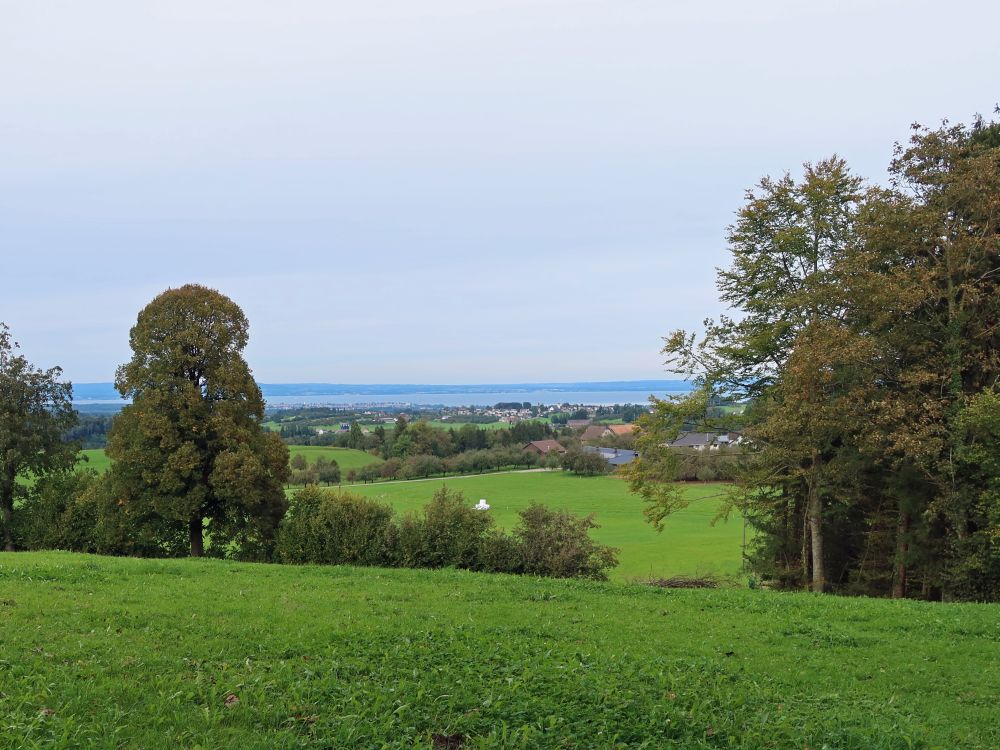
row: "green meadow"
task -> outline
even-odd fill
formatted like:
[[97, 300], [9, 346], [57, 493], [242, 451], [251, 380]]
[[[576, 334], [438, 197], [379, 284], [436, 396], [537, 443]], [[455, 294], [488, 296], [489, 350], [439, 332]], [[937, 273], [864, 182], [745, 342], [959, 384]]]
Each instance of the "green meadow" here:
[[[459, 421], [443, 420], [431, 420], [427, 423], [432, 427], [440, 429], [453, 429], [458, 430], [468, 424], [475, 428], [485, 430], [496, 430], [509, 429], [512, 424], [505, 422], [473, 423], [468, 423]], [[542, 421], [540, 420], [531, 420], [534, 421]]]
[[686, 574], [735, 575], [741, 569], [743, 524], [738, 514], [713, 526], [711, 522], [719, 510], [726, 485], [712, 484], [685, 485], [684, 491], [692, 501], [689, 507], [669, 518], [662, 533], [657, 533], [644, 519], [641, 500], [629, 493], [624, 482], [615, 476], [581, 477], [559, 471], [534, 471], [449, 478], [442, 480], [395, 482], [350, 486], [350, 490], [385, 502], [401, 512], [420, 509], [442, 485], [462, 491], [471, 503], [485, 498], [498, 525], [510, 529], [516, 525], [518, 512], [533, 502], [583, 515], [593, 514], [600, 528], [591, 532], [595, 539], [620, 549], [620, 565], [610, 574], [617, 580]]
[[[498, 526], [511, 530], [518, 522], [517, 513], [533, 502], [583, 515], [593, 514], [600, 527], [591, 532], [595, 539], [620, 549], [619, 565], [610, 575], [616, 580], [684, 575], [707, 575], [727, 577], [739, 574], [742, 563], [743, 522], [737, 512], [727, 520], [711, 524], [722, 504], [725, 484], [689, 484], [682, 489], [691, 500], [689, 507], [669, 518], [662, 533], [656, 532], [644, 519], [640, 500], [629, 493], [624, 482], [615, 476], [581, 477], [560, 471], [531, 471], [478, 475], [474, 476], [350, 485], [347, 489], [391, 505], [398, 513], [422, 509], [441, 485], [462, 491], [471, 504], [485, 498]], [[337, 460], [343, 473], [382, 460], [365, 452], [351, 449], [314, 446], [290, 446], [291, 455], [304, 455], [311, 465], [320, 455]], [[110, 465], [103, 450], [87, 450], [87, 466], [102, 472]]]
[[364, 451], [347, 448], [341, 448], [321, 446], [305, 446], [289, 445], [290, 457], [294, 458], [297, 455], [303, 455], [309, 464], [313, 464], [318, 457], [322, 456], [328, 459], [336, 460], [343, 474], [352, 469], [357, 469], [372, 463], [382, 463], [382, 458], [374, 456]]
[[81, 451], [82, 460], [77, 464], [77, 468], [84, 468], [96, 470], [97, 472], [102, 473], [110, 467], [110, 460], [103, 449], [86, 449]]
[[515, 748], [531, 750], [566, 748], [760, 748], [830, 750], [986, 749], [1000, 747], [1000, 607], [775, 593], [761, 590], [664, 590], [644, 586], [479, 574], [453, 570], [400, 570], [243, 564], [209, 559], [147, 560], [58, 553], [0, 553], [0, 747], [32, 749], [303, 748]]
[[[370, 464], [381, 462], [380, 458], [359, 450], [352, 449], [320, 446], [289, 446], [290, 456], [304, 455], [310, 464], [315, 463], [317, 457], [322, 456], [337, 461], [343, 472]], [[111, 464], [103, 449], [82, 450], [80, 454], [86, 458], [85, 462], [81, 462], [78, 467], [92, 468], [103, 473]]]

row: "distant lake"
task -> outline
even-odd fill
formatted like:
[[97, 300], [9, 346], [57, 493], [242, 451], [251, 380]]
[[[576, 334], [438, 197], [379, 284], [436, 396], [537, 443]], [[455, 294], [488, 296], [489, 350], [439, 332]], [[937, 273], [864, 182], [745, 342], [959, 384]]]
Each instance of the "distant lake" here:
[[532, 404], [555, 405], [564, 403], [596, 405], [606, 405], [630, 403], [646, 403], [650, 394], [661, 398], [690, 392], [681, 390], [663, 391], [551, 391], [542, 390], [525, 391], [508, 391], [464, 393], [395, 393], [377, 394], [373, 393], [299, 396], [268, 396], [266, 400], [269, 407], [312, 405], [333, 406], [341, 405], [352, 406], [371, 404], [395, 404], [429, 406], [489, 406], [504, 402], [528, 402]]
[[[408, 384], [386, 385], [284, 384], [260, 384], [268, 407], [327, 406], [393, 405], [404, 406], [490, 406], [504, 401], [547, 405], [572, 404], [604, 405], [646, 402], [651, 394], [660, 398], [690, 392], [690, 386], [683, 381], [661, 380], [657, 381], [626, 381], [571, 383], [550, 383], [491, 385], [424, 385]], [[109, 382], [77, 385], [75, 405], [84, 410], [99, 411], [114, 410], [124, 404]]]

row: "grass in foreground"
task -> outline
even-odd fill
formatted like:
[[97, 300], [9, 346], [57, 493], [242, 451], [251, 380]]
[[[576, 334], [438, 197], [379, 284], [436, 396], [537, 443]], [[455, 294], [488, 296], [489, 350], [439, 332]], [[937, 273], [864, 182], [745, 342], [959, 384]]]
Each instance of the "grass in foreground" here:
[[462, 748], [836, 748], [863, 750], [891, 748], [992, 748], [1000, 745], [999, 607], [838, 598], [742, 590], [672, 591], [644, 587], [484, 575], [464, 572], [268, 566], [201, 560], [164, 561], [103, 558], [62, 553], [0, 553], [0, 748], [431, 748], [434, 735], [463, 737]]
[[691, 506], [669, 517], [663, 533], [657, 533], [644, 519], [641, 500], [628, 492], [626, 484], [615, 476], [581, 477], [559, 471], [497, 474], [429, 481], [417, 481], [355, 486], [349, 490], [386, 502], [400, 512], [422, 508], [442, 484], [463, 492], [472, 504], [484, 497], [491, 506], [490, 512], [500, 527], [510, 529], [517, 525], [517, 513], [535, 501], [554, 509], [567, 509], [578, 515], [594, 514], [601, 527], [591, 532], [593, 537], [602, 543], [621, 548], [619, 566], [609, 574], [616, 580], [678, 575], [735, 575], [740, 571], [742, 560], [742, 518], [736, 513], [726, 522], [709, 525], [720, 505], [724, 484], [685, 485], [684, 490], [692, 500]]

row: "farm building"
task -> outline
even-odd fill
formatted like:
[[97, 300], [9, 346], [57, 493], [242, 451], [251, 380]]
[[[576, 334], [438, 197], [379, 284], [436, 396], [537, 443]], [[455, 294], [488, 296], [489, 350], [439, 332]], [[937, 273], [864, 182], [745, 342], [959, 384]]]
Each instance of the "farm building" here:
[[621, 437], [630, 435], [634, 432], [635, 426], [634, 424], [613, 424], [607, 426], [607, 436], [614, 436]]
[[625, 437], [634, 433], [634, 424], [615, 424], [613, 425], [591, 425], [586, 428], [581, 437], [582, 441], [590, 441], [610, 437]]
[[532, 451], [541, 455], [547, 455], [551, 452], [555, 452], [561, 454], [567, 451], [558, 441], [550, 439], [529, 442], [523, 446], [524, 450]]

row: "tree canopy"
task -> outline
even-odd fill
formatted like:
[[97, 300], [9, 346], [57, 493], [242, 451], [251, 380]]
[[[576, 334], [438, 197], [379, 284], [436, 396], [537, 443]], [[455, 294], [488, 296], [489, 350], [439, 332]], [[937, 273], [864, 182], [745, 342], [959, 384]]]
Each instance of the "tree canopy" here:
[[742, 421], [748, 446], [732, 501], [757, 529], [751, 561], [760, 573], [777, 582], [826, 590], [936, 598], [1000, 599], [1000, 504], [991, 467], [998, 465], [996, 390], [1000, 384], [1000, 124], [976, 120], [972, 125], [914, 129], [910, 143], [897, 146], [889, 187], [866, 186], [837, 156], [806, 167], [802, 178], [764, 179], [747, 197], [728, 236], [733, 264], [717, 274], [720, 296], [735, 312], [705, 323], [704, 335], [678, 330], [665, 339], [666, 366], [693, 379], [700, 391], [681, 403], [655, 402], [653, 413], [640, 419], [642, 458], [629, 469], [632, 488], [647, 500], [647, 515], [659, 525], [681, 502], [671, 486], [678, 457], [667, 445], [683, 428], [726, 429], [733, 418], [709, 419], [705, 405], [719, 398], [746, 402]]
[[27, 474], [39, 477], [71, 468], [75, 462], [79, 443], [64, 441], [64, 433], [77, 423], [77, 416], [72, 406], [72, 384], [60, 381], [62, 369], [56, 366], [46, 370], [34, 367], [24, 356], [17, 353], [18, 344], [11, 338], [9, 328], [0, 321], [0, 522], [3, 528], [4, 549], [14, 550], [13, 523], [15, 500], [26, 493], [26, 487], [18, 482], [18, 477]]
[[139, 518], [187, 529], [191, 555], [202, 555], [206, 520], [213, 545], [248, 536], [271, 539], [287, 507], [282, 485], [288, 474], [288, 449], [277, 435], [263, 431], [264, 400], [242, 353], [248, 341], [248, 321], [239, 306], [215, 290], [192, 284], [162, 292], [141, 311], [129, 337], [134, 357], [118, 369], [115, 385], [123, 397], [133, 400], [116, 418], [108, 440], [108, 453], [113, 461], [111, 480], [124, 511]]

